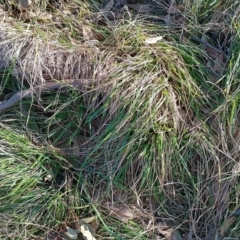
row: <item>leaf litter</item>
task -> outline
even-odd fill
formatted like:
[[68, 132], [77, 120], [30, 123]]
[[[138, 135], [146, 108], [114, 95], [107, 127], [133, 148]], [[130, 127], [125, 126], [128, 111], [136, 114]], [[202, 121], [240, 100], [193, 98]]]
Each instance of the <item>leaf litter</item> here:
[[219, 232], [221, 236], [221, 237], [225, 237], [223, 236], [229, 231], [230, 227], [234, 224], [237, 219], [237, 217], [233, 216], [229, 218], [225, 221], [224, 221], [223, 225], [219, 228]]
[[84, 239], [85, 240], [96, 240], [95, 236], [94, 238], [95, 233], [99, 226], [99, 224], [96, 216], [91, 216], [93, 217], [83, 218], [77, 221], [77, 223], [75, 223], [75, 227], [74, 229], [67, 226], [66, 229], [65, 235], [70, 239], [75, 240], [73, 239], [78, 239], [78, 234], [81, 233]]
[[128, 223], [128, 220], [134, 219], [135, 215], [134, 217], [133, 211], [129, 208], [122, 206], [115, 206], [112, 204], [108, 202], [102, 205], [111, 213], [109, 214], [116, 218], [121, 221], [125, 223]]

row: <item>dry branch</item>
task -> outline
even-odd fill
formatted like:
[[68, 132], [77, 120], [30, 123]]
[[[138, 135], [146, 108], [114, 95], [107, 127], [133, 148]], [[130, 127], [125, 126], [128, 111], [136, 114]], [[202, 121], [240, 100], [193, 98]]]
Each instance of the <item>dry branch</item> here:
[[70, 86], [75, 87], [79, 86], [81, 84], [80, 80], [63, 80], [65, 81], [57, 82], [50, 82], [46, 84], [35, 86], [35, 87], [20, 91], [16, 93], [8, 100], [0, 104], [0, 112], [9, 108], [19, 102], [22, 98], [29, 97], [33, 96], [33, 94], [38, 94], [43, 92], [47, 92], [47, 91], [59, 89], [59, 88], [64, 87], [64, 84], [68, 84], [65, 86]]

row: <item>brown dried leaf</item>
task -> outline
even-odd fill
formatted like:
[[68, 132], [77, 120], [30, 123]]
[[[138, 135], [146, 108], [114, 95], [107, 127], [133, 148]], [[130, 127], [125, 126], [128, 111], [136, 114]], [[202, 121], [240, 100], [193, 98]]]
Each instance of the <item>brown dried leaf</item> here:
[[93, 32], [90, 27], [89, 27], [85, 25], [82, 26], [83, 33], [83, 37], [84, 41], [90, 41], [95, 39], [95, 36]]
[[131, 210], [131, 209], [124, 207], [116, 207], [108, 203], [104, 204], [106, 207], [114, 217], [123, 222], [127, 223], [128, 221], [129, 220], [134, 218], [134, 215], [132, 211]]
[[178, 230], [173, 230], [171, 233], [170, 238], [169, 236], [169, 240], [183, 240]]
[[220, 51], [220, 50], [212, 48], [208, 46], [206, 46], [206, 50], [208, 54], [208, 55], [214, 59], [213, 62], [213, 71], [220, 74], [223, 72], [224, 68], [224, 59], [223, 52]]
[[80, 219], [76, 224], [76, 229], [74, 230], [78, 233], [80, 233], [81, 232], [86, 240], [93, 240], [96, 238], [92, 237], [95, 235], [95, 231], [96, 231], [99, 225], [96, 215], [91, 217], [84, 218]]
[[158, 228], [157, 226], [156, 230], [161, 234], [168, 240], [170, 240], [171, 234], [173, 230], [173, 228], [164, 228], [160, 227]]
[[122, 208], [118, 208], [118, 210], [120, 214], [132, 219], [133, 218], [133, 214], [131, 210], [129, 208], [121, 207]]
[[99, 227], [99, 222], [97, 218], [95, 218], [91, 223], [91, 225], [93, 228], [95, 232], [96, 232], [96, 231]]
[[80, 219], [81, 222], [86, 223], [90, 223], [97, 218], [95, 217], [97, 216], [91, 216], [93, 217], [89, 217]]
[[155, 224], [151, 226], [150, 226], [149, 230], [162, 229], [171, 228], [171, 226], [169, 226], [163, 222], [159, 222]]
[[96, 238], [94, 238], [94, 236], [95, 232], [93, 228], [90, 224], [84, 223], [82, 222], [80, 226], [80, 230], [85, 240], [96, 240]]
[[221, 227], [220, 226], [219, 232], [222, 237], [223, 237], [225, 233], [229, 230], [230, 226], [235, 222], [237, 218], [233, 216], [234, 217], [231, 217], [225, 221]]
[[172, 232], [173, 231], [173, 227], [163, 222], [158, 222], [158, 223], [153, 225], [149, 230], [155, 230], [161, 234], [164, 235], [165, 238], [169, 240]]
[[150, 13], [151, 9], [152, 9], [150, 5], [148, 4], [138, 4], [140, 3], [136, 4], [128, 4], [127, 2], [126, 6], [130, 8], [135, 10], [140, 13], [144, 13], [146, 14]]

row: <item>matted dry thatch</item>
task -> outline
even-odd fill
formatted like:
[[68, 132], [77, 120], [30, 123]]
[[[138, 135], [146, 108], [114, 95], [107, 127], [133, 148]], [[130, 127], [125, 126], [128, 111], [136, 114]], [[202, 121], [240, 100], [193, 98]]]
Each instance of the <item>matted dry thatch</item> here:
[[8, 68], [12, 66], [14, 74], [20, 82], [25, 78], [31, 86], [44, 84], [50, 81], [56, 80], [60, 81], [69, 79], [76, 80], [84, 80], [85, 84], [92, 85], [95, 81], [95, 86], [101, 83], [100, 79], [104, 78], [114, 62], [110, 54], [106, 54], [102, 51], [98, 51], [94, 48], [87, 46], [71, 49], [65, 48], [59, 44], [55, 43], [50, 40], [44, 40], [39, 37], [34, 36], [34, 33], [22, 33], [19, 37], [19, 33], [15, 30], [11, 31], [12, 30], [8, 24], [3, 23], [0, 30], [1, 34], [0, 43], [0, 63], [1, 69]]
[[[19, 90], [21, 90], [24, 82], [29, 84], [29, 91], [26, 91], [15, 96], [14, 103], [21, 100], [22, 97], [31, 96], [34, 92], [38, 93], [42, 91], [46, 91], [60, 88], [62, 85], [67, 84], [73, 85], [85, 93], [94, 89], [95, 91], [101, 88], [101, 91], [106, 91], [107, 79], [107, 75], [112, 68], [115, 62], [113, 56], [110, 52], [99, 51], [96, 47], [92, 47], [85, 44], [71, 49], [61, 46], [60, 44], [49, 39], [45, 39], [35, 36], [34, 32], [28, 31], [20, 34], [16, 29], [12, 28], [10, 23], [4, 21], [0, 28], [1, 35], [0, 42], [0, 69], [12, 69], [11, 73], [15, 76], [18, 82]], [[1, 109], [9, 108], [12, 104], [8, 105], [7, 102]], [[83, 94], [87, 101], [89, 100], [87, 95]]]

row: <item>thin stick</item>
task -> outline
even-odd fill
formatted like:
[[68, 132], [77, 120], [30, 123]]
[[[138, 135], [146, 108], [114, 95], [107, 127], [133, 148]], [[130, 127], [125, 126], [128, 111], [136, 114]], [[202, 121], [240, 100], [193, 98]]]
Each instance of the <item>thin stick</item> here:
[[[33, 96], [33, 94], [45, 92], [58, 89], [64, 86], [79, 86], [80, 82], [80, 80], [74, 80], [76, 81], [70, 80], [65, 80], [60, 83], [58, 82], [52, 82], [45, 84], [36, 86], [30, 89], [23, 90], [16, 93], [8, 100], [0, 104], [0, 112], [9, 108], [19, 102], [22, 98], [29, 97]], [[67, 85], [64, 85], [64, 83], [67, 83]]]

